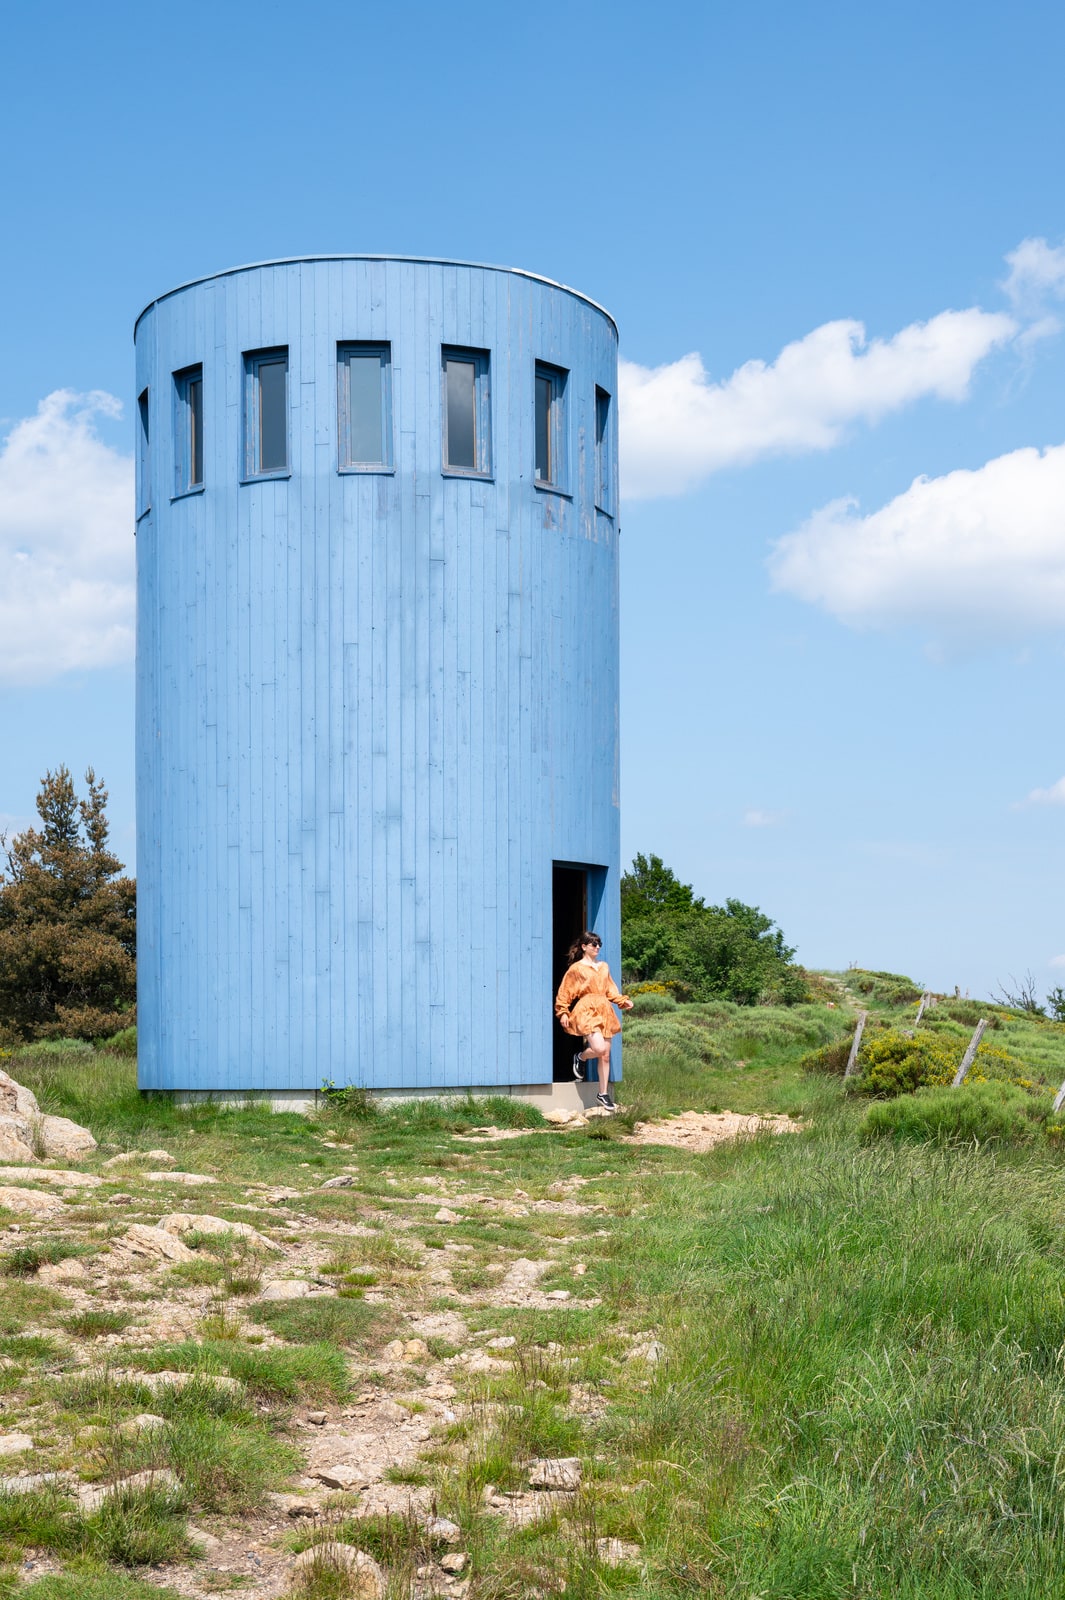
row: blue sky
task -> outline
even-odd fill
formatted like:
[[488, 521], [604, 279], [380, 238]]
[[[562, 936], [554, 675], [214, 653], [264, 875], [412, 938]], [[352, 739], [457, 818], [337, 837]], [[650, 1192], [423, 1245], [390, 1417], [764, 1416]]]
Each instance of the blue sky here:
[[985, 993], [1030, 968], [1040, 989], [1065, 980], [1065, 741], [1060, 708], [1065, 598], [1065, 113], [1060, 87], [1065, 11], [1053, 4], [743, 5], [305, 5], [62, 3], [5, 18], [3, 249], [0, 273], [0, 818], [24, 823], [46, 766], [94, 764], [110, 785], [115, 845], [132, 859], [133, 797], [129, 587], [132, 322], [144, 302], [182, 280], [241, 262], [310, 252], [410, 252], [520, 265], [580, 287], [614, 311], [623, 337], [623, 850], [655, 850], [713, 901], [733, 894], [769, 910], [809, 964], [904, 969], [930, 985]]

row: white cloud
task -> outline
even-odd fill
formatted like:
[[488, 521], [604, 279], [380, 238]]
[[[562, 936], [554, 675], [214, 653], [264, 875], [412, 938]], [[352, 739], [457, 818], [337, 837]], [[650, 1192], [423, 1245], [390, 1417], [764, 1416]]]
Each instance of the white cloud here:
[[879, 510], [862, 517], [854, 500], [833, 501], [776, 544], [769, 564], [774, 588], [822, 607], [843, 622], [856, 627], [919, 625], [976, 642], [990, 636], [1002, 638], [1065, 625], [1065, 444], [1042, 452], [1028, 447], [997, 458], [974, 470], [957, 470], [937, 479], [917, 478], [907, 490]]
[[1020, 314], [1029, 314], [1051, 299], [1065, 299], [1065, 246], [1051, 247], [1044, 238], [1027, 238], [1005, 258], [1011, 272], [1001, 286]]
[[776, 826], [785, 820], [787, 813], [783, 811], [774, 811], [755, 808], [749, 808], [743, 814], [742, 821], [744, 826], [760, 828]]
[[974, 309], [943, 312], [927, 322], [910, 324], [891, 338], [867, 340], [864, 324], [849, 319], [827, 323], [782, 350], [774, 362], [749, 361], [722, 382], [712, 382], [698, 353], [653, 369], [622, 360], [619, 373], [624, 491], [631, 498], [682, 493], [720, 468], [749, 462], [761, 456], [825, 450], [837, 443], [850, 423], [874, 421], [927, 395], [956, 402], [965, 398], [974, 369], [993, 349], [1011, 340], [1018, 328], [1011, 316]]
[[1065, 968], [1065, 953], [1051, 958], [1048, 965], [1054, 968]]
[[43, 682], [72, 670], [106, 666], [130, 659], [134, 640], [133, 461], [107, 445], [97, 434], [97, 419], [121, 415], [121, 402], [100, 390], [84, 395], [60, 389], [42, 401], [35, 416], [16, 422], [0, 447], [0, 681], [11, 683]]
[[1027, 802], [1033, 804], [1065, 805], [1065, 777], [1063, 777], [1048, 788], [1035, 788], [1027, 795]]

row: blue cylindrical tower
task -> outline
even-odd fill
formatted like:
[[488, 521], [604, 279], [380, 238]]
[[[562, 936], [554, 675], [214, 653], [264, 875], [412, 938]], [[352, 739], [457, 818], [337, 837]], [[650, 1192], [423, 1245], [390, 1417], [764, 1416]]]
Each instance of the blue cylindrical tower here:
[[619, 970], [617, 336], [612, 318], [581, 294], [522, 271], [427, 260], [340, 256], [277, 261], [203, 278], [152, 301], [137, 321], [137, 664], [139, 1057], [141, 1087], [196, 1091], [301, 1091], [350, 1082], [385, 1091], [542, 1086], [561, 1074], [571, 1048], [552, 1019], [552, 996], [564, 945], [586, 924], [600, 932], [615, 973]]

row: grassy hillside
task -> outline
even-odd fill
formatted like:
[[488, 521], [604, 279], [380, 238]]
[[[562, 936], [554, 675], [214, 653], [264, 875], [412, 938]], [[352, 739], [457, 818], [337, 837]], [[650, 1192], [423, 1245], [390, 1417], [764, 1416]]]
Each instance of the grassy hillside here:
[[[626, 1020], [624, 1116], [567, 1134], [545, 1130], [534, 1113], [505, 1101], [407, 1105], [381, 1112], [354, 1095], [315, 1120], [140, 1099], [128, 1059], [102, 1054], [29, 1053], [4, 1064], [51, 1109], [90, 1124], [104, 1145], [85, 1167], [110, 1181], [68, 1194], [61, 1225], [12, 1216], [0, 1284], [5, 1428], [33, 1434], [39, 1466], [107, 1484], [145, 1463], [175, 1475], [90, 1515], [68, 1480], [37, 1495], [0, 1494], [0, 1591], [39, 1600], [143, 1600], [158, 1593], [344, 1596], [346, 1579], [323, 1568], [300, 1580], [288, 1567], [296, 1549], [339, 1537], [381, 1561], [393, 1600], [432, 1593], [510, 1600], [542, 1595], [821, 1600], [855, 1597], [1034, 1600], [1064, 1593], [1065, 1170], [1049, 1102], [1065, 1073], [1065, 1028], [994, 1008], [972, 1095], [1020, 1095], [1034, 1110], [988, 1140], [866, 1135], [870, 1099], [841, 1080], [857, 1009], [869, 1009], [868, 1038], [949, 1067], [985, 1009], [944, 1001], [912, 1030], [918, 993], [905, 979], [851, 972], [817, 981], [817, 1000], [790, 1009], [681, 1004], [649, 994]], [[786, 1137], [759, 1136], [703, 1154], [624, 1141], [634, 1116], [718, 1108], [792, 1114], [803, 1130]], [[123, 1276], [108, 1266], [112, 1244], [132, 1224], [190, 1210], [251, 1224], [275, 1249], [189, 1232], [193, 1260]], [[351, 1492], [330, 1491], [302, 1473], [326, 1433], [337, 1455], [352, 1428], [372, 1432], [378, 1416], [384, 1457]], [[207, 1185], [147, 1178], [142, 1164], [104, 1169], [107, 1156], [162, 1146]], [[580, 1489], [553, 1499], [529, 1487], [529, 1461], [573, 1457], [582, 1465]], [[447, 1572], [425, 1522], [434, 1512], [456, 1523], [462, 1572]], [[314, 1515], [289, 1517], [269, 1495], [288, 1488], [313, 1501]], [[161, 1398], [148, 1381], [161, 1368], [201, 1375]], [[304, 1280], [311, 1298], [263, 1299], [265, 1281]], [[57, 1279], [46, 1264], [76, 1250], [85, 1275]], [[133, 1415], [158, 1409], [164, 1425], [130, 1441]], [[45, 1553], [46, 1575], [16, 1574], [29, 1549]], [[198, 1556], [187, 1520], [223, 1543]]]

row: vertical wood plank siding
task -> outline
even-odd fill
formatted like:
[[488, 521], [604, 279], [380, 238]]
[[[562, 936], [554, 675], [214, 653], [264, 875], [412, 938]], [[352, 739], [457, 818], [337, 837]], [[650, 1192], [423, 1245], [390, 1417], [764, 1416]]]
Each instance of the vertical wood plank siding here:
[[[617, 333], [608, 315], [572, 291], [508, 270], [400, 259], [326, 258], [249, 267], [183, 287], [151, 304], [136, 325], [137, 392], [151, 390], [151, 475], [138, 528], [137, 700], [140, 1085], [183, 1090], [314, 1090], [326, 1080], [386, 1089], [546, 1083], [552, 1072], [552, 862], [606, 869], [597, 926], [617, 971], [619, 956], [618, 675], [618, 525], [595, 508], [595, 386], [617, 397]], [[355, 339], [391, 345], [393, 472], [338, 472], [336, 345]], [[442, 475], [442, 345], [489, 352], [491, 477]], [[289, 476], [245, 482], [244, 352], [288, 347]], [[534, 366], [537, 360], [565, 369], [565, 495], [534, 488]], [[175, 497], [173, 372], [203, 363], [204, 489]]]

